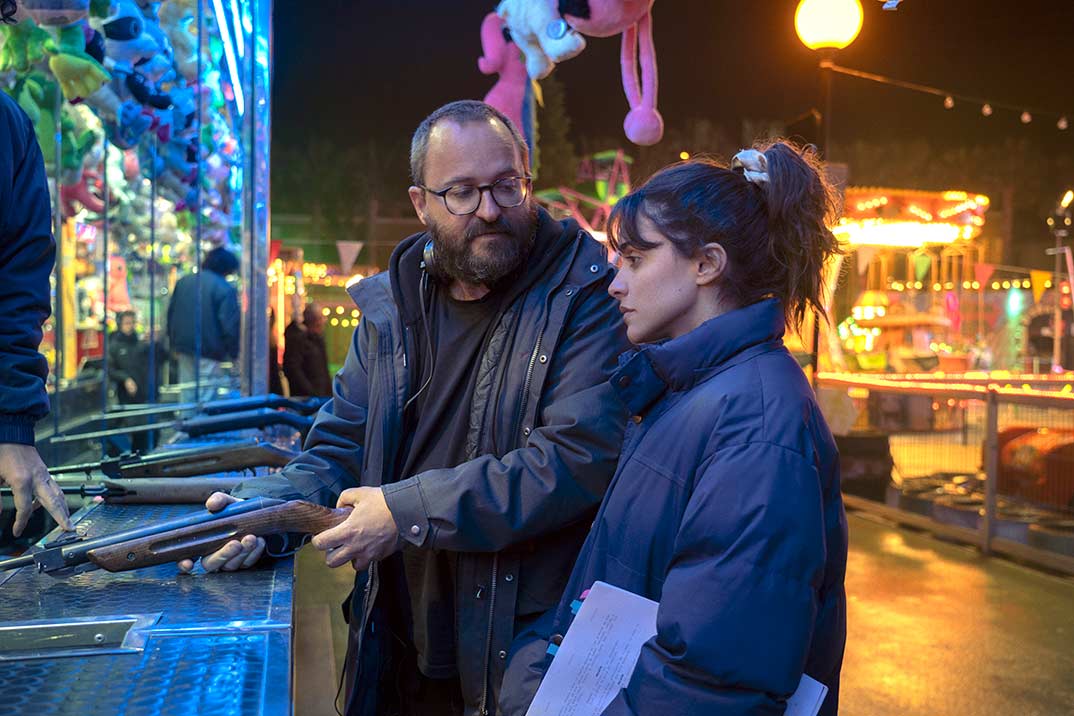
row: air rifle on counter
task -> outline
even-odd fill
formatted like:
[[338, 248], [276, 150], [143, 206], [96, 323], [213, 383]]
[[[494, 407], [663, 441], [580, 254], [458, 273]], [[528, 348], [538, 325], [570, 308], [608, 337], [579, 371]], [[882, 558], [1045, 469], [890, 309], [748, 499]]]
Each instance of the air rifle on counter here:
[[290, 398], [274, 394], [263, 395], [196, 403], [157, 404], [139, 408], [123, 410], [105, 413], [94, 421], [106, 421], [123, 418], [143, 417], [171, 412], [195, 411], [207, 415], [215, 415], [261, 409], [285, 409], [301, 415], [311, 415], [317, 412], [329, 399], [324, 397]]
[[65, 533], [35, 552], [0, 562], [0, 572], [36, 564], [39, 570], [60, 577], [100, 568], [113, 572], [132, 570], [197, 557], [215, 551], [231, 540], [239, 539], [248, 534], [259, 536], [287, 533], [316, 534], [339, 524], [351, 513], [349, 508], [331, 509], [301, 500], [286, 501], [268, 498], [255, 498], [232, 503], [216, 514], [203, 510], [178, 518], [153, 525], [89, 539], [72, 532]]
[[137, 426], [130, 426], [71, 435], [56, 436], [50, 439], [52, 445], [84, 440], [89, 440], [171, 428], [184, 433], [191, 437], [197, 437], [219, 433], [248, 429], [261, 429], [274, 425], [282, 425], [289, 426], [300, 432], [304, 438], [313, 422], [313, 418], [299, 415], [285, 410], [264, 408], [250, 411], [201, 416], [173, 421], [166, 421]]
[[54, 467], [49, 470], [53, 476], [58, 476], [82, 473], [88, 476], [99, 472], [110, 478], [117, 479], [160, 477], [189, 477], [224, 472], [242, 471], [259, 467], [282, 467], [295, 457], [295, 453], [256, 439], [251, 439], [223, 444], [209, 448], [193, 448], [170, 450], [144, 456], [137, 453], [129, 453], [95, 462]]
[[[56, 481], [65, 495], [87, 498], [100, 497], [107, 503], [132, 504], [202, 504], [215, 492], [229, 492], [243, 482], [247, 482], [250, 478], [194, 477], [180, 478], [103, 479], [98, 482], [90, 481]], [[0, 496], [11, 497], [12, 489], [0, 487]]]

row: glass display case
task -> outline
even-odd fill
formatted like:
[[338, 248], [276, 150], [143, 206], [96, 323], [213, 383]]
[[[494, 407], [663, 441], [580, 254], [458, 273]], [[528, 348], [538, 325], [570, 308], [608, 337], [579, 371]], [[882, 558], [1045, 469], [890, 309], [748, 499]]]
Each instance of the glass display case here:
[[267, 381], [267, 287], [270, 143], [271, 0], [19, 0], [16, 25], [0, 25], [0, 90], [9, 93], [32, 119], [49, 176], [57, 251], [52, 283], [52, 315], [45, 325], [41, 351], [49, 361], [50, 416], [38, 425], [39, 446], [48, 463], [71, 458], [50, 453], [50, 437], [94, 426], [108, 410], [265, 392]]

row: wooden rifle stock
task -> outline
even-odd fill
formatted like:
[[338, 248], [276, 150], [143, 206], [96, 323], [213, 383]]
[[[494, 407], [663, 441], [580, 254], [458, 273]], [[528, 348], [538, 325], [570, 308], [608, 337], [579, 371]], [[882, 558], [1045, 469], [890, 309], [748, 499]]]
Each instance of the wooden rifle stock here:
[[300, 500], [292, 500], [268, 507], [233, 515], [222, 514], [218, 519], [96, 547], [86, 552], [86, 557], [99, 567], [114, 572], [130, 570], [187, 559], [193, 559], [216, 550], [232, 540], [237, 540], [248, 534], [259, 536], [291, 532], [297, 533], [316, 534], [339, 524], [349, 516], [351, 509], [331, 509]]

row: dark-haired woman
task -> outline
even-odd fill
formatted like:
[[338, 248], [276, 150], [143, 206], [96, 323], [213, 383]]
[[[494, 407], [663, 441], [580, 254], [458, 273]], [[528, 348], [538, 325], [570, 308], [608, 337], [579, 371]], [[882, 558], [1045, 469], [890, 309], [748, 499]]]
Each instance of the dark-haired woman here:
[[516, 638], [501, 692], [501, 713], [522, 716], [552, 658], [546, 648], [570, 627], [572, 602], [598, 579], [659, 602], [656, 635], [643, 646], [628, 685], [608, 705], [603, 714], [683, 715], [780, 714], [805, 673], [829, 687], [820, 714], [836, 714], [845, 632], [846, 521], [840, 493], [836, 447], [801, 369], [782, 343], [785, 324], [800, 326], [806, 312], [821, 308], [822, 266], [839, 249], [828, 227], [833, 213], [832, 195], [815, 158], [781, 141], [738, 154], [730, 167], [703, 160], [671, 165], [616, 205], [609, 236], [623, 263], [609, 291], [619, 302], [634, 350], [624, 355], [611, 381], [632, 415], [616, 473], [558, 607]]

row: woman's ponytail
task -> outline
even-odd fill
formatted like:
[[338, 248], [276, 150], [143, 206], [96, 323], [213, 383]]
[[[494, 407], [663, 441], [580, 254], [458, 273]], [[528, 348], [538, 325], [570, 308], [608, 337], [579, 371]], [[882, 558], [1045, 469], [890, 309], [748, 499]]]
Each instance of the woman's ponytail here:
[[799, 329], [807, 312], [814, 311], [826, 317], [823, 301], [823, 275], [826, 262], [841, 250], [830, 228], [837, 217], [838, 208], [834, 191], [824, 174], [823, 166], [811, 148], [800, 151], [784, 141], [780, 140], [755, 147], [766, 159], [768, 179], [763, 186], [768, 217], [768, 255], [775, 269], [771, 280], [773, 293], [783, 300], [789, 324]]

